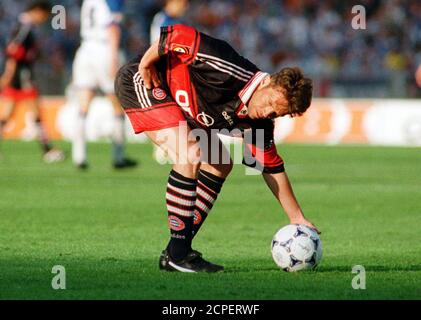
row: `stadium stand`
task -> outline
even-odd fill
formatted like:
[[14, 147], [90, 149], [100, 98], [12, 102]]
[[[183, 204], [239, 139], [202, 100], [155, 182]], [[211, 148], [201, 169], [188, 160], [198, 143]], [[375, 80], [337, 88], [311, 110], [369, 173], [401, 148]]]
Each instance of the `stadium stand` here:
[[[323, 1], [323, 4], [315, 0], [296, 1], [292, 0], [277, 1], [271, 0], [246, 0], [238, 1], [216, 0], [196, 1], [192, 0], [186, 20], [192, 25], [214, 36], [225, 39], [252, 61], [257, 61], [260, 68], [272, 71], [286, 65], [298, 65], [316, 80], [316, 95], [322, 97], [415, 97], [421, 95], [413, 80], [413, 72], [421, 61], [421, 4], [417, 1], [404, 0], [398, 1], [364, 0], [359, 2], [365, 6], [367, 15], [367, 29], [356, 32], [350, 26], [353, 16], [345, 2], [338, 0]], [[78, 30], [79, 12], [78, 1], [62, 0], [56, 2], [65, 6], [67, 10], [67, 29], [63, 31], [51, 31], [45, 27], [43, 40], [44, 58], [38, 66], [38, 75], [41, 80], [41, 89], [46, 94], [62, 94], [71, 77], [71, 64], [79, 42]], [[152, 0], [140, 1], [128, 0], [124, 43], [128, 56], [134, 56], [145, 49], [148, 45], [150, 23], [154, 15], [162, 7], [160, 1]], [[0, 32], [7, 35], [17, 14], [27, 1], [15, 2], [0, 0]], [[4, 48], [6, 40], [4, 36], [0, 40], [0, 48]], [[5, 57], [0, 52], [0, 66]], [[5, 10], [7, 4], [7, 15]]]

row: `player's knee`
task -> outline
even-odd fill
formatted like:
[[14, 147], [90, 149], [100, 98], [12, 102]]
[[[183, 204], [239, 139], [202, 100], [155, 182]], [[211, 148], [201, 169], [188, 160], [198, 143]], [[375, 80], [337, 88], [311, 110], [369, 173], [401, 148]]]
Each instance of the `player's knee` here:
[[217, 176], [226, 178], [229, 175], [233, 168], [233, 164], [232, 161], [225, 163], [212, 164], [206, 163], [202, 163], [200, 167], [200, 169], [213, 174]]
[[191, 148], [188, 152], [187, 159], [186, 161], [194, 167], [197, 168], [195, 167], [199, 168], [200, 167], [201, 159], [201, 154], [200, 149]]
[[173, 165], [173, 170], [174, 170], [180, 174], [188, 178], [194, 179], [197, 178], [200, 166], [200, 162], [199, 164], [196, 164], [190, 163], [184, 164], [177, 163]]

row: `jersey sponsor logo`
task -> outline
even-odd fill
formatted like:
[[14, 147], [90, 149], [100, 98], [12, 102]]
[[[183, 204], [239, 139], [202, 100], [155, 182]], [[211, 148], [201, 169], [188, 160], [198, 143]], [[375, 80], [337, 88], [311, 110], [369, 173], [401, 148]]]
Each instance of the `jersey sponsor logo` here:
[[168, 218], [170, 230], [171, 229], [175, 231], [180, 231], [184, 229], [185, 227], [185, 225], [183, 221], [177, 217], [173, 215], [170, 215]]
[[192, 111], [190, 107], [190, 102], [188, 94], [185, 90], [177, 90], [175, 95], [175, 99], [177, 103], [183, 110], [185, 112], [191, 117], [194, 118]]
[[231, 116], [225, 111], [224, 112], [223, 110], [222, 115], [224, 118], [229, 124], [231, 127], [234, 123], [234, 121], [233, 121]]
[[204, 112], [202, 112], [197, 115], [196, 120], [201, 124], [208, 127], [212, 126], [215, 122], [215, 120], [210, 116]]
[[190, 52], [190, 48], [184, 45], [175, 44], [175, 43], [171, 45], [171, 51], [172, 51], [184, 54], [189, 54]]
[[153, 97], [157, 100], [164, 100], [167, 96], [167, 94], [163, 89], [159, 88], [154, 88], [152, 91], [152, 93]]

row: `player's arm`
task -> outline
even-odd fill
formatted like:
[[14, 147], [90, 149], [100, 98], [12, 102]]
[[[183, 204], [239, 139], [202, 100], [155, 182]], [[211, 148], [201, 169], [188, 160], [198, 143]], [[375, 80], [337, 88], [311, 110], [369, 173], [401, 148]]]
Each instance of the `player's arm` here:
[[303, 213], [297, 201], [285, 170], [283, 159], [279, 155], [272, 138], [270, 138], [270, 133], [267, 133], [266, 139], [257, 137], [251, 141], [246, 141], [245, 155], [243, 163], [258, 170], [262, 171], [263, 176], [266, 183], [284, 210], [292, 224], [304, 224], [314, 228], [316, 227], [305, 218]]
[[7, 46], [6, 51], [6, 57], [5, 69], [3, 74], [0, 79], [0, 89], [4, 89], [5, 87], [9, 86], [15, 74], [17, 66], [18, 61], [20, 61], [24, 59], [26, 51], [23, 45], [22, 46], [23, 40], [21, 39], [16, 39], [19, 41], [13, 41]]
[[121, 30], [119, 25], [117, 24], [113, 24], [109, 26], [108, 31], [110, 41], [111, 53], [111, 58], [110, 75], [113, 79], [114, 78], [118, 70], [119, 64], [119, 50], [121, 38]]
[[246, 144], [243, 164], [254, 168], [262, 172], [265, 181], [275, 197], [281, 205], [292, 224], [303, 224], [318, 230], [311, 222], [306, 219], [300, 206], [294, 194], [291, 184], [285, 171], [284, 162], [282, 158], [278, 153], [274, 140], [273, 131], [274, 133], [274, 124], [272, 120], [257, 120], [252, 123], [253, 126], [249, 134], [245, 133], [244, 138]]
[[158, 50], [159, 45], [159, 41], [155, 41], [151, 46], [146, 52], [143, 56], [140, 62], [139, 67], [139, 73], [144, 82], [147, 89], [151, 89], [154, 87], [160, 87], [160, 82], [157, 71], [154, 65], [158, 60], [159, 62], [160, 56]]
[[154, 63], [158, 61], [160, 57], [170, 55], [177, 58], [181, 63], [188, 64], [194, 60], [200, 43], [200, 33], [195, 29], [191, 27], [179, 24], [170, 26], [161, 27], [160, 36], [159, 40], [153, 43], [143, 56], [139, 65], [139, 71], [140, 75], [144, 81], [145, 85], [148, 89], [159, 86], [160, 82], [155, 68]]
[[303, 224], [315, 229], [318, 232], [317, 228], [309, 221], [305, 217], [301, 208], [295, 196], [290, 182], [286, 172], [272, 173], [263, 173], [264, 180], [272, 192], [283, 208], [289, 219], [291, 224]]
[[16, 70], [17, 63], [15, 59], [9, 58], [6, 61], [5, 65], [5, 69], [4, 72], [0, 78], [0, 91], [8, 86], [9, 86], [15, 74]]
[[30, 27], [25, 25], [21, 25], [13, 31], [12, 40], [7, 46], [5, 52], [6, 58], [5, 69], [3, 74], [0, 79], [0, 89], [2, 89], [10, 84], [16, 72], [17, 66], [18, 63], [24, 60], [27, 53], [27, 51], [24, 44], [30, 32]]
[[109, 40], [111, 48], [111, 58], [110, 75], [114, 78], [118, 70], [119, 64], [119, 53], [121, 38], [121, 27], [120, 25], [123, 20], [124, 0], [106, 0], [107, 4], [111, 12], [111, 19], [108, 26], [108, 32]]

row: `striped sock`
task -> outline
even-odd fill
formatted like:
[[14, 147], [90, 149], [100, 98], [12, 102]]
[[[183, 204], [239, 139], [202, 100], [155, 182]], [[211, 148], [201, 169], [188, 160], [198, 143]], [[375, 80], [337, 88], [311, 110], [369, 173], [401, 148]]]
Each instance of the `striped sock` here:
[[195, 236], [201, 227], [207, 217], [215, 202], [220, 192], [225, 179], [216, 176], [200, 169], [198, 177], [197, 197], [194, 214], [194, 219], [193, 236]]
[[166, 199], [168, 214], [168, 218], [171, 236], [167, 249], [171, 258], [177, 261], [186, 257], [191, 250], [191, 244], [193, 236], [192, 229], [193, 229], [194, 211], [196, 200], [196, 195], [197, 181], [194, 179], [187, 178], [178, 173], [173, 170], [170, 174], [167, 187]]

